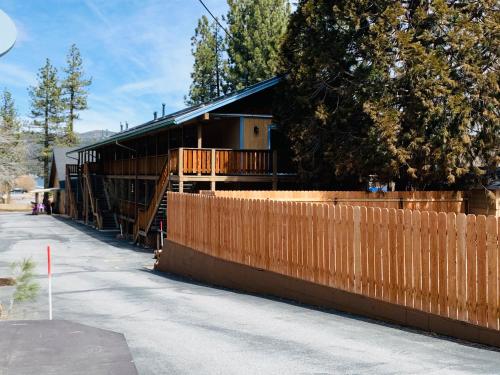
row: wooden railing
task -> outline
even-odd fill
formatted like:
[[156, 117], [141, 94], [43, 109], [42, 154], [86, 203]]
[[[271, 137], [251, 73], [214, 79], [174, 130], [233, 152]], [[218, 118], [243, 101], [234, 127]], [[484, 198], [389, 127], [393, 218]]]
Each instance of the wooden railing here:
[[[102, 218], [97, 206], [97, 201], [94, 196], [94, 193], [90, 174], [89, 163], [83, 163], [83, 178], [85, 182], [86, 187], [91, 206], [92, 213], [96, 221], [96, 225], [98, 229], [102, 229], [103, 225], [102, 224]], [[84, 213], [87, 215], [87, 212]], [[94, 164], [96, 163], [91, 163]]]
[[66, 174], [67, 176], [72, 174], [74, 175], [79, 173], [79, 168], [78, 164], [66, 164]]
[[169, 163], [165, 162], [159, 178], [156, 184], [154, 193], [149, 205], [146, 210], [139, 210], [137, 218], [134, 229], [134, 240], [137, 240], [140, 231], [147, 233], [153, 221], [161, 201], [165, 194], [168, 185], [169, 171]]
[[77, 219], [78, 217], [78, 209], [75, 194], [72, 189], [71, 180], [71, 175], [77, 175], [79, 171], [79, 166], [76, 164], [67, 164], [66, 167], [65, 191], [65, 193], [67, 206], [66, 204], [65, 207], [67, 210], [66, 214], [71, 217]]
[[[207, 175], [213, 174], [218, 175], [267, 175], [273, 173], [273, 166], [276, 158], [276, 154], [269, 150], [243, 150], [213, 149], [179, 148], [170, 151], [169, 165], [171, 173], [178, 174], [181, 169], [184, 175], [196, 174]], [[178, 157], [182, 154], [182, 158]]]
[[167, 160], [167, 155], [159, 155], [157, 156], [149, 156], [118, 160], [110, 160], [102, 162], [102, 173], [108, 175], [156, 175], [160, 174]]
[[474, 215], [401, 209], [336, 205], [329, 203], [310, 203], [230, 198], [169, 192], [167, 206], [169, 222], [167, 236], [170, 240], [216, 257], [342, 290], [481, 326], [499, 330], [500, 298], [498, 282], [500, 275], [500, 219], [494, 216]]

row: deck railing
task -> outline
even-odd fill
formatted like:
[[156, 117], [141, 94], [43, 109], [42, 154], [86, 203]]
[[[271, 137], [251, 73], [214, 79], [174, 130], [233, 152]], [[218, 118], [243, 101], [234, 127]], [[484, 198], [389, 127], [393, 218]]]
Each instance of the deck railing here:
[[152, 156], [148, 156], [126, 159], [105, 161], [102, 165], [102, 171], [98, 172], [108, 175], [159, 175], [161, 172], [167, 160], [167, 155], [163, 154], [164, 155]]
[[276, 154], [269, 150], [242, 150], [220, 149], [178, 148], [170, 151], [169, 166], [172, 174], [179, 174], [179, 170], [185, 175], [195, 174], [204, 175], [265, 175], [272, 174], [276, 160]]
[[139, 209], [136, 224], [134, 228], [134, 239], [137, 239], [140, 230], [144, 231], [147, 233], [156, 214], [161, 201], [164, 196], [168, 184], [169, 170], [169, 163], [165, 163], [161, 172], [160, 177], [156, 184], [154, 193], [149, 205], [143, 209]]

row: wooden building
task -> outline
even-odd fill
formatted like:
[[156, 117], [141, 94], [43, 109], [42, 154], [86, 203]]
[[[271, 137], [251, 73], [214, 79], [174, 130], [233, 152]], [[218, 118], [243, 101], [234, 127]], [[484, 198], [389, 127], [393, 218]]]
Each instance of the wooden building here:
[[52, 154], [49, 178], [49, 184], [48, 188], [51, 189], [52, 199], [54, 203], [54, 213], [61, 214], [67, 213], [67, 201], [65, 195], [66, 173], [66, 165], [75, 163], [75, 160], [66, 154], [71, 152], [75, 148], [61, 147], [54, 147]]
[[244, 189], [276, 189], [278, 185], [291, 180], [288, 158], [288, 152], [280, 152], [276, 146], [284, 144], [273, 124], [272, 109], [273, 93], [280, 78], [273, 78], [207, 103], [195, 106], [167, 115], [163, 114], [146, 123], [121, 132], [103, 141], [74, 150], [78, 163], [67, 167], [68, 206], [70, 215], [102, 229], [120, 227], [123, 232], [132, 235], [135, 241], [143, 239], [155, 240], [160, 223], [166, 224], [166, 191], [194, 192], [219, 188]]

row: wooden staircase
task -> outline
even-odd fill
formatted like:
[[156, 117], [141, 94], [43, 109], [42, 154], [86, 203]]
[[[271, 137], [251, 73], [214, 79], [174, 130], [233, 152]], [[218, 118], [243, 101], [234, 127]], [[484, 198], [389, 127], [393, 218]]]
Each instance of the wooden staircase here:
[[137, 242], [140, 236], [146, 237], [155, 219], [159, 223], [159, 217], [165, 217], [166, 211], [166, 193], [169, 183], [169, 164], [167, 160], [164, 166], [155, 187], [155, 191], [147, 209], [138, 211], [137, 219], [134, 226], [134, 242]]
[[79, 171], [79, 166], [75, 164], [67, 164], [66, 167], [65, 193], [66, 197], [66, 214], [74, 219], [79, 219], [79, 213], [81, 209], [81, 203], [82, 193], [79, 189], [78, 179]]
[[97, 210], [97, 205], [96, 201], [94, 197], [94, 193], [91, 175], [89, 170], [88, 163], [83, 163], [83, 171], [82, 175], [83, 179], [84, 201], [84, 220], [87, 225], [88, 221], [88, 204], [90, 201], [90, 207], [95, 225], [99, 230], [102, 226], [102, 222]]

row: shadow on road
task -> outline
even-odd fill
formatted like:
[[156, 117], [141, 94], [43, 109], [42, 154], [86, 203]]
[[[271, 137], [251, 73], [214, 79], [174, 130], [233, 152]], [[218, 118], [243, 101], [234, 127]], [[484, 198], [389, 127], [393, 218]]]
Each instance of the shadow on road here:
[[131, 251], [143, 253], [153, 253], [153, 249], [149, 248], [145, 248], [134, 244], [129, 240], [121, 239], [116, 238], [118, 231], [108, 231], [104, 232], [95, 229], [82, 223], [76, 222], [70, 218], [58, 215], [51, 215], [54, 219], [63, 223], [93, 238], [116, 248], [131, 250]]
[[288, 299], [276, 297], [277, 296], [252, 293], [224, 287], [212, 284], [201, 282], [197, 280], [167, 272], [163, 272], [144, 268], [140, 271], [159, 276], [176, 282], [210, 288], [222, 291], [227, 291], [241, 295], [248, 295], [275, 302], [278, 302], [310, 310], [324, 313], [348, 319], [376, 325], [411, 333], [422, 336], [429, 337], [433, 337], [439, 339], [444, 340], [468, 347], [477, 348], [500, 353], [500, 348], [477, 344], [447, 336], [437, 334], [423, 331], [399, 325], [368, 318], [362, 316], [333, 309], [322, 308], [317, 306], [309, 305]]

